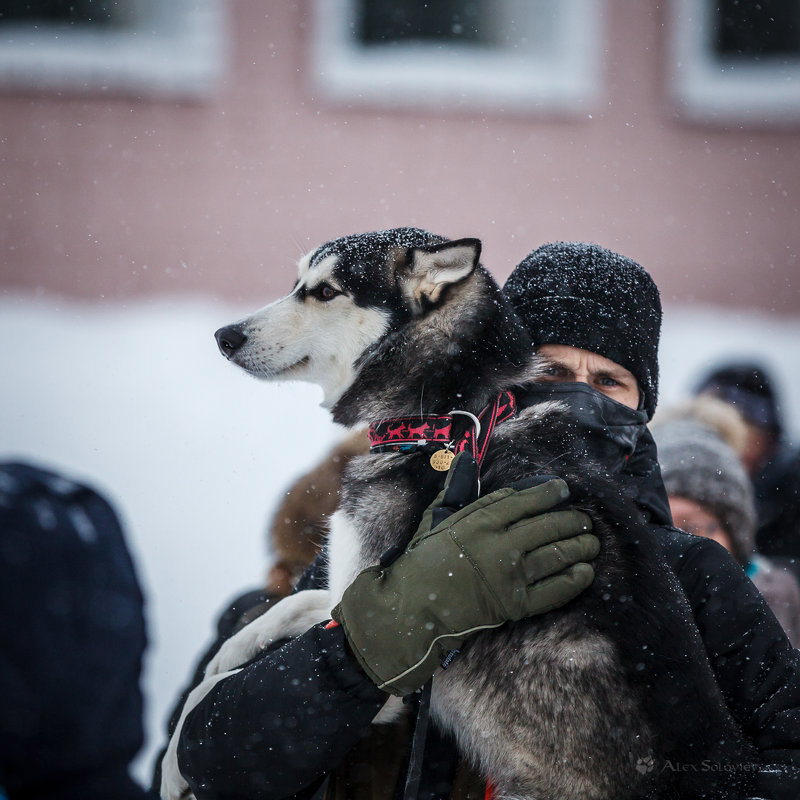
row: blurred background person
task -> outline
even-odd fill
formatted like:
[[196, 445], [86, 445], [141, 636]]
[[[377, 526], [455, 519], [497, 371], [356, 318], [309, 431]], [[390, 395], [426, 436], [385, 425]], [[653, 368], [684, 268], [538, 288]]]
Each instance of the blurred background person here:
[[786, 437], [780, 402], [772, 379], [762, 365], [746, 362], [734, 362], [717, 367], [699, 381], [696, 390], [697, 395], [715, 397], [731, 405], [740, 413], [746, 425], [747, 435], [745, 446], [741, 452], [741, 459], [753, 483], [757, 513], [756, 545], [762, 554], [788, 559], [796, 575], [800, 575], [800, 447], [793, 445]]
[[[719, 429], [713, 429], [689, 414], [654, 420], [653, 426], [663, 478], [675, 526], [688, 532], [715, 540], [730, 552], [746, 572], [765, 599], [795, 647], [800, 646], [800, 585], [792, 572], [757, 552], [754, 537], [757, 517], [750, 480], [735, 450], [720, 437]], [[730, 433], [732, 426], [730, 417], [722, 420], [721, 427]], [[705, 408], [701, 413], [707, 416], [709, 409]]]
[[93, 489], [56, 474], [25, 463], [0, 463], [0, 601], [4, 622], [0, 629], [0, 787], [10, 800], [140, 800], [150, 797], [129, 775], [130, 765], [143, 743], [142, 697], [140, 679], [146, 637], [142, 594], [117, 515], [108, 502]]
[[659, 408], [657, 417], [652, 420], [652, 426], [660, 426], [672, 420], [693, 421], [713, 432], [735, 451], [741, 462], [748, 443], [748, 427], [737, 409], [724, 401], [709, 395], [698, 395], [682, 402], [673, 404], [663, 409]]
[[272, 559], [267, 572], [265, 586], [248, 591], [236, 598], [216, 623], [220, 638], [202, 660], [202, 668], [225, 639], [265, 612], [270, 605], [289, 595], [306, 569], [314, 560], [321, 549], [327, 534], [329, 519], [338, 506], [343, 471], [352, 457], [369, 451], [369, 442], [365, 431], [358, 431], [347, 436], [327, 452], [318, 464], [297, 479], [285, 493], [269, 521], [266, 532], [266, 545]]
[[[267, 527], [267, 549], [273, 558], [267, 573], [265, 586], [246, 591], [238, 597], [223, 611], [216, 624], [216, 639], [200, 658], [190, 684], [184, 690], [169, 716], [168, 733], [171, 737], [187, 695], [202, 679], [206, 666], [225, 641], [243, 627], [267, 611], [271, 605], [290, 594], [307, 568], [314, 560], [322, 548], [328, 528], [328, 521], [338, 507], [342, 477], [345, 468], [352, 458], [369, 450], [369, 443], [365, 430], [360, 430], [347, 436], [333, 447], [310, 471], [300, 476], [288, 489], [271, 517]], [[157, 792], [161, 783], [161, 771], [162, 749], [155, 761], [152, 791]]]
[[344, 470], [352, 457], [369, 452], [369, 441], [365, 430], [361, 430], [348, 435], [336, 445], [307, 473], [301, 476], [286, 492], [273, 515], [268, 530], [268, 544], [274, 556], [267, 578], [267, 584], [271, 593], [282, 597], [288, 595], [306, 568], [314, 559], [321, 548], [328, 531], [328, 521], [339, 505], [341, 481]]

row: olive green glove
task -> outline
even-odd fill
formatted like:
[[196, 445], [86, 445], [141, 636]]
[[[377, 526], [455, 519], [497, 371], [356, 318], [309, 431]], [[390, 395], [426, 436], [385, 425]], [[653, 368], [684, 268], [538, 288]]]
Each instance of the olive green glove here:
[[458, 648], [469, 635], [554, 609], [572, 600], [592, 582], [595, 573], [588, 562], [599, 554], [599, 540], [589, 532], [592, 522], [586, 514], [571, 509], [546, 512], [564, 501], [569, 493], [566, 482], [555, 478], [527, 489], [504, 488], [473, 502], [440, 521], [454, 495], [462, 494], [466, 475], [478, 473], [470, 456], [461, 453], [453, 462], [443, 491], [426, 511], [422, 523], [406, 549], [391, 564], [364, 569], [349, 586], [331, 616], [342, 625], [352, 653], [371, 680], [382, 690], [401, 696], [417, 690], [431, 677], [448, 653]]

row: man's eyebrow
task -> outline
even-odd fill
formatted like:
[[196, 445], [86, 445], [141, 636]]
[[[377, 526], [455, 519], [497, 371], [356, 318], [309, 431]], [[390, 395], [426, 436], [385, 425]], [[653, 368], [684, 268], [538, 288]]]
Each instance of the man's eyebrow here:
[[607, 368], [605, 367], [594, 372], [597, 377], [606, 378], [612, 378], [616, 380], [623, 380], [627, 381], [635, 378], [634, 375], [624, 368], [623, 367], [615, 368]]
[[545, 356], [541, 356], [542, 361], [540, 366], [547, 367], [555, 367], [570, 372], [574, 371], [572, 367], [555, 357]]

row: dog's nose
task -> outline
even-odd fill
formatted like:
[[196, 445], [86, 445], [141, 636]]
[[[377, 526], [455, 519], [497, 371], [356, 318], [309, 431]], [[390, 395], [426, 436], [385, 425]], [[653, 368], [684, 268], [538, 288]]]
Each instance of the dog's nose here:
[[215, 337], [220, 351], [228, 360], [247, 340], [247, 336], [244, 334], [240, 325], [231, 325], [220, 328], [215, 333]]

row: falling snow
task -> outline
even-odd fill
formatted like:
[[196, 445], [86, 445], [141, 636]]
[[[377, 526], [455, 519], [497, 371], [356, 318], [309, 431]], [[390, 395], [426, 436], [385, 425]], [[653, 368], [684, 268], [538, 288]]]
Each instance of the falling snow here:
[[[121, 306], [72, 304], [8, 296], [0, 301], [0, 372], [3, 376], [0, 434], [5, 458], [27, 458], [65, 470], [102, 488], [121, 512], [146, 596], [151, 643], [144, 679], [147, 702], [147, 747], [136, 764], [139, 777], [146, 778], [162, 738], [164, 718], [197, 655], [211, 639], [215, 617], [234, 595], [263, 582], [268, 560], [264, 540], [265, 523], [285, 488], [342, 434], [319, 406], [321, 392], [303, 384], [276, 386], [255, 381], [220, 358], [213, 336], [213, 330], [253, 309], [201, 301], [163, 299]], [[676, 309], [666, 305], [661, 353], [660, 406], [681, 400], [694, 378], [718, 358], [736, 356], [762, 359], [781, 387], [789, 426], [797, 439], [800, 423], [800, 321], [746, 312]]]

